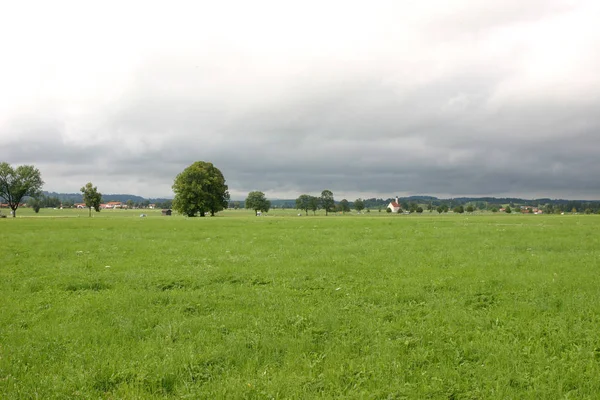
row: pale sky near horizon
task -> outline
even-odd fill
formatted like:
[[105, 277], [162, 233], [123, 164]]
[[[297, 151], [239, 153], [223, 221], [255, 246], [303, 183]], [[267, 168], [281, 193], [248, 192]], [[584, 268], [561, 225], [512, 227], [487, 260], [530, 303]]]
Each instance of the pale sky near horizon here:
[[210, 1], [105, 1], [96, 3], [76, 1], [0, 1], [0, 160], [16, 165], [33, 164], [41, 170], [47, 191], [75, 192], [89, 180], [103, 193], [127, 193], [150, 197], [170, 197], [174, 177], [195, 160], [211, 161], [223, 172], [233, 198], [243, 198], [251, 190], [262, 190], [269, 198], [294, 198], [303, 193], [316, 194], [330, 188], [337, 199], [421, 194], [445, 197], [472, 196], [502, 196], [600, 199], [600, 2], [591, 0], [315, 1]]

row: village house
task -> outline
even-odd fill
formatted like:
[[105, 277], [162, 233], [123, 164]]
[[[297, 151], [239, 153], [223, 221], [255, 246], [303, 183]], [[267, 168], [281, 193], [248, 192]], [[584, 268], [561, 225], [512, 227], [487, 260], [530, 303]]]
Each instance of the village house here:
[[114, 201], [113, 201], [106, 203], [104, 208], [109, 209], [126, 208], [126, 206], [124, 206], [122, 202]]
[[390, 202], [387, 207], [389, 209], [394, 213], [398, 213], [401, 212], [401, 205], [400, 205], [398, 197], [396, 197], [395, 201]]

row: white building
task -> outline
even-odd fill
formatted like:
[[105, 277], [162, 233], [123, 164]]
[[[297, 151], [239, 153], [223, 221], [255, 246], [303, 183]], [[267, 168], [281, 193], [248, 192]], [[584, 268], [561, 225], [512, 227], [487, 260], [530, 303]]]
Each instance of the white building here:
[[394, 213], [398, 213], [401, 212], [401, 206], [397, 197], [396, 196], [396, 200], [389, 203], [387, 207], [389, 209]]

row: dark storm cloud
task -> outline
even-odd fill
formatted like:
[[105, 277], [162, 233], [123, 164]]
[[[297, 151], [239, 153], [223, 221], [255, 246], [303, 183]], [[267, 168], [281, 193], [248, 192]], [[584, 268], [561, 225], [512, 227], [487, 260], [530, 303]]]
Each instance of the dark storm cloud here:
[[[144, 54], [127, 79], [104, 94], [84, 96], [81, 101], [69, 93], [64, 103], [43, 101], [0, 117], [0, 133], [5, 146], [1, 158], [13, 164], [32, 163], [41, 169], [49, 190], [74, 191], [90, 180], [105, 192], [127, 192], [149, 196], [168, 196], [175, 175], [196, 160], [209, 160], [223, 171], [235, 199], [252, 190], [262, 190], [272, 197], [284, 197], [330, 189], [339, 197], [426, 194], [448, 196], [475, 195], [509, 195], [532, 197], [600, 198], [596, 177], [600, 172], [600, 118], [596, 115], [600, 104], [599, 58], [591, 51], [600, 41], [599, 30], [590, 26], [593, 2], [462, 2], [449, 8], [440, 3], [435, 14], [417, 5], [404, 24], [395, 24], [389, 16], [401, 11], [392, 4], [366, 12], [358, 35], [353, 22], [341, 28], [354, 42], [330, 32], [327, 24], [314, 26], [323, 36], [299, 35], [294, 25], [277, 24], [282, 36], [250, 29], [213, 42], [209, 36], [183, 43], [183, 47]], [[179, 43], [177, 34], [164, 43]]]

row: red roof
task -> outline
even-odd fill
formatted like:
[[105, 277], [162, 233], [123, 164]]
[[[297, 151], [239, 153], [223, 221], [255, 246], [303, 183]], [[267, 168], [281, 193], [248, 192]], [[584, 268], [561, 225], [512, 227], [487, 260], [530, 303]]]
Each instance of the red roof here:
[[401, 208], [401, 205], [398, 203], [394, 201], [393, 200], [390, 204], [393, 206], [391, 207], [397, 208]]

